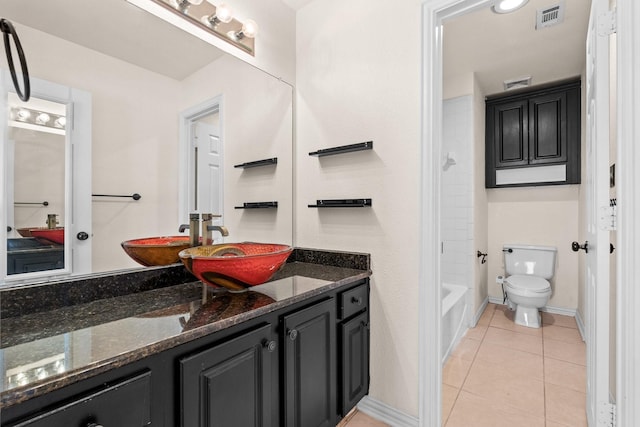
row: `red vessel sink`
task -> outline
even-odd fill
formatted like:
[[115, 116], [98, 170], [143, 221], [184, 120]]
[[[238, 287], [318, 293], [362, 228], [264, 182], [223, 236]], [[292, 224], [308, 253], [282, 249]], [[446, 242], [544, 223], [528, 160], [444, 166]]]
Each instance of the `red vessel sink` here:
[[233, 291], [243, 291], [250, 287], [261, 284], [269, 280], [283, 265], [293, 250], [291, 246], [279, 244], [272, 244], [243, 242], [245, 243], [222, 244], [194, 247], [182, 250], [179, 255], [186, 268], [200, 280], [209, 285], [216, 287], [223, 287]]
[[53, 229], [45, 228], [33, 228], [29, 229], [32, 237], [43, 238], [55, 243], [60, 244], [64, 244], [64, 227], [58, 227]]
[[180, 251], [190, 247], [189, 236], [169, 236], [165, 237], [155, 237], [136, 239], [122, 242], [121, 245], [125, 252], [135, 261], [144, 266], [157, 266], [168, 265], [178, 263], [180, 259], [178, 255]]

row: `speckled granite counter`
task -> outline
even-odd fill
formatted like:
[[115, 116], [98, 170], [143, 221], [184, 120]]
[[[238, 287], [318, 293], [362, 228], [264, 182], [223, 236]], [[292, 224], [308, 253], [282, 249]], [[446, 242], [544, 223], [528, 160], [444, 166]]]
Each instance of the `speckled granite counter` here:
[[89, 280], [37, 286], [0, 293], [3, 314], [0, 325], [0, 361], [2, 365], [2, 378], [0, 382], [0, 408], [8, 407], [80, 380], [96, 375], [295, 303], [321, 293], [370, 276], [369, 255], [301, 249], [296, 249], [285, 266], [277, 273], [273, 280], [244, 293], [236, 294], [210, 288], [195, 280], [178, 267], [107, 276]]

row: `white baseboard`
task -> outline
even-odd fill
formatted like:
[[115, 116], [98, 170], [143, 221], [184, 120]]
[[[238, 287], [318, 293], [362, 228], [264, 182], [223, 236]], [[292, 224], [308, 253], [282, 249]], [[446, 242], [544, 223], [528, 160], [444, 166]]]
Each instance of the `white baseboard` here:
[[578, 329], [582, 338], [582, 340], [586, 342], [586, 330], [584, 322], [581, 315], [579, 311], [576, 311], [575, 316], [576, 324], [577, 322]]
[[489, 302], [489, 297], [486, 297], [485, 299], [479, 308], [476, 312], [470, 326], [472, 328], [476, 326], [479, 320], [486, 308]]
[[416, 418], [408, 415], [388, 405], [366, 395], [357, 405], [358, 410], [368, 415], [393, 427], [418, 427], [420, 421]]

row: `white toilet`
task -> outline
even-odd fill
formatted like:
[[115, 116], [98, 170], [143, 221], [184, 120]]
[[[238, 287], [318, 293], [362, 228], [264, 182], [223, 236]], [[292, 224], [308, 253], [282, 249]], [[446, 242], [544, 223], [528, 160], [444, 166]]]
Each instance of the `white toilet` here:
[[541, 317], [538, 310], [546, 305], [552, 293], [551, 286], [549, 280], [554, 276], [557, 248], [545, 246], [517, 245], [504, 245], [503, 248], [506, 277], [503, 282], [504, 290], [507, 295], [509, 309], [515, 309], [515, 324], [538, 329], [541, 325]]

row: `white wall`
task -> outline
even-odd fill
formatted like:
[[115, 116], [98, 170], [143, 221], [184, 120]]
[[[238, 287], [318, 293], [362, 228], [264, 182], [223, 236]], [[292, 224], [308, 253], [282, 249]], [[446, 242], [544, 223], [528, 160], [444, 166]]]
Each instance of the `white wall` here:
[[488, 225], [489, 247], [488, 283], [489, 295], [501, 299], [502, 295], [501, 286], [495, 283], [496, 275], [504, 275], [504, 262], [502, 248], [503, 244], [526, 244], [552, 246], [558, 247], [555, 276], [551, 281], [553, 293], [548, 305], [575, 310], [578, 305], [578, 255], [571, 250], [571, 243], [579, 234], [578, 219], [580, 215], [579, 206], [579, 184], [566, 186], [554, 186], [488, 189]]
[[[474, 134], [473, 196], [474, 204], [473, 228], [475, 249], [488, 254], [488, 210], [487, 191], [485, 187], [485, 117], [486, 113], [485, 102], [485, 96], [478, 84], [477, 79], [474, 78], [473, 104]], [[481, 264], [481, 259], [476, 258], [474, 273], [474, 293], [472, 314], [476, 317], [482, 313], [479, 312], [488, 296], [488, 274], [489, 258], [485, 264]]]
[[[371, 254], [373, 272], [371, 298], [371, 379], [370, 396], [415, 417], [418, 411], [418, 265], [420, 115], [420, 28], [421, 0], [397, 2], [393, 4], [394, 22], [402, 22], [401, 42], [385, 29], [384, 23], [389, 21], [390, 2], [381, 0], [325, 0], [312, 2], [297, 12], [296, 200], [296, 242], [298, 246], [366, 252]], [[317, 199], [349, 198], [372, 197], [374, 207], [358, 209], [314, 209], [306, 207]], [[311, 150], [374, 140], [374, 150], [320, 158], [307, 156]]]
[[[441, 211], [441, 236], [443, 244], [441, 272], [443, 282], [464, 286], [470, 289], [474, 288], [473, 276], [475, 263], [474, 238], [473, 186], [474, 138], [473, 95], [468, 95], [443, 101], [443, 153], [441, 183], [442, 198]], [[448, 157], [454, 157], [455, 164], [446, 164]]]

